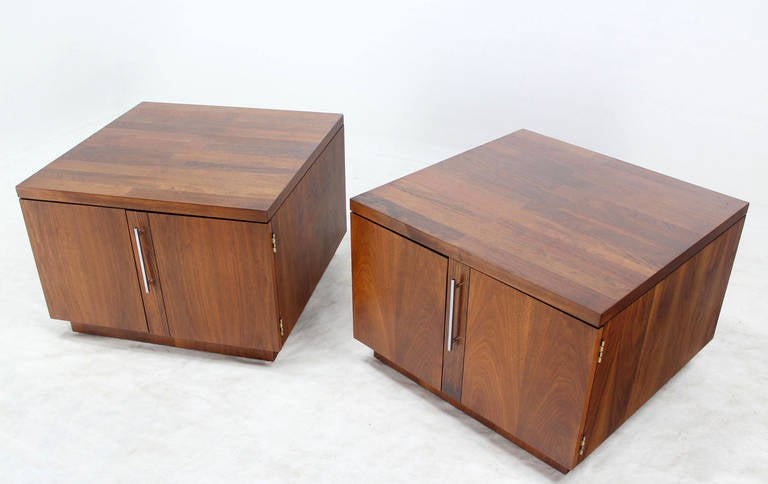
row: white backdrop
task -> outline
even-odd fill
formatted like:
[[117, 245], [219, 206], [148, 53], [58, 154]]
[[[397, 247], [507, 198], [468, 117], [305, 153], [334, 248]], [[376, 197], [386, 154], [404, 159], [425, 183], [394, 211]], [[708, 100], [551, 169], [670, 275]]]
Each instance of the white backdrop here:
[[267, 366], [193, 352], [70, 334], [65, 323], [49, 321], [12, 186], [141, 100], [341, 112], [345, 115], [348, 196], [523, 127], [629, 161], [752, 202], [716, 338], [693, 362], [613, 437], [565, 480], [588, 482], [596, 479], [692, 481], [768, 479], [768, 351], [767, 300], [768, 183], [768, 3], [764, 1], [536, 2], [389, 1], [380, 3], [325, 1], [242, 2], [148, 1], [116, 2], [72, 0], [65, 2], [5, 2], [0, 17], [0, 155], [5, 232], [0, 263], [3, 307], [0, 334], [0, 481], [81, 480], [253, 480], [260, 477], [275, 481], [558, 480], [560, 476], [472, 420], [377, 364], [366, 349], [351, 339], [348, 238], [344, 242], [277, 363]]

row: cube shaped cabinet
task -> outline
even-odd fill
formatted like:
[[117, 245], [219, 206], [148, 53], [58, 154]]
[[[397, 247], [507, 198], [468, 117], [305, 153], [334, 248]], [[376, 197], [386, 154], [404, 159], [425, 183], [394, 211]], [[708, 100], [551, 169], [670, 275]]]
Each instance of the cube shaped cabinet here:
[[68, 320], [76, 331], [271, 360], [277, 355], [328, 264], [346, 230], [343, 116], [318, 113], [151, 103], [141, 103], [16, 187], [51, 318]]
[[565, 473], [586, 457], [692, 358], [713, 336], [748, 206], [745, 202], [524, 130], [489, 143], [353, 198], [351, 204], [354, 335], [383, 361]]

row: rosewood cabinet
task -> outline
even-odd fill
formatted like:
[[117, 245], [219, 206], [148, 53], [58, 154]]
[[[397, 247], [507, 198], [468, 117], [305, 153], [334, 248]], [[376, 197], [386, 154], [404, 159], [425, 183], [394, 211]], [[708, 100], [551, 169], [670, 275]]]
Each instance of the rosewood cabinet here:
[[744, 202], [527, 131], [517, 132], [353, 198], [351, 205], [354, 337], [373, 349], [375, 356], [565, 473], [579, 463], [659, 389], [712, 338], [747, 210]]
[[232, 108], [142, 103], [16, 187], [51, 318], [68, 320], [76, 331], [271, 360], [277, 355], [345, 233], [345, 213], [343, 128], [341, 115]]

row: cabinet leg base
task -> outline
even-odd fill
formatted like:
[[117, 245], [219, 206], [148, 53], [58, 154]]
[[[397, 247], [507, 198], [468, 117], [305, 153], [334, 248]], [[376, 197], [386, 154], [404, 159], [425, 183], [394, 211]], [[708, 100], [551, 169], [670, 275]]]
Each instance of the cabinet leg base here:
[[373, 356], [383, 363], [404, 375], [442, 399], [446, 401], [468, 415], [472, 417], [501, 435], [547, 464], [553, 467], [563, 474], [567, 474], [570, 470], [547, 457], [536, 449], [532, 448], [512, 435], [463, 405], [458, 401], [452, 398], [439, 390], [432, 387], [405, 370], [375, 351]]
[[274, 361], [277, 355], [277, 352], [219, 344], [185, 340], [172, 337], [139, 332], [128, 330], [104, 327], [83, 323], [71, 322], [71, 327], [73, 331], [82, 333], [133, 340], [144, 342], [204, 351], [225, 354], [235, 356], [265, 360], [270, 361]]

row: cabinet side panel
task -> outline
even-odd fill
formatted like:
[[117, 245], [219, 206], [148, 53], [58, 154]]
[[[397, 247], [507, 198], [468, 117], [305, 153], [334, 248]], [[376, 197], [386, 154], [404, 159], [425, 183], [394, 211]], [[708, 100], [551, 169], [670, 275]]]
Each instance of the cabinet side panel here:
[[275, 265], [279, 311], [284, 323], [284, 340], [291, 331], [329, 263], [346, 231], [346, 212], [344, 146], [343, 126], [281, 206], [272, 220], [272, 230], [276, 234], [277, 252], [275, 256]]
[[448, 259], [356, 215], [351, 214], [354, 337], [438, 391], [441, 387], [447, 266]]
[[598, 337], [598, 330], [482, 273], [472, 270], [461, 404], [567, 469], [573, 467], [578, 446]]
[[266, 224], [152, 213], [149, 219], [159, 277], [161, 281], [168, 327], [172, 338], [277, 352], [280, 348], [277, 315], [275, 305], [271, 235]]
[[587, 441], [583, 458], [590, 453], [647, 401], [701, 349], [712, 339], [714, 333], [744, 222], [743, 218], [607, 323], [603, 336], [605, 343], [603, 358], [597, 369], [587, 417], [586, 429]]
[[134, 264], [129, 233], [124, 210], [118, 209], [26, 200], [20, 200], [21, 206], [49, 311], [51, 318], [73, 321], [82, 321], [97, 325], [143, 332], [148, 332]]

